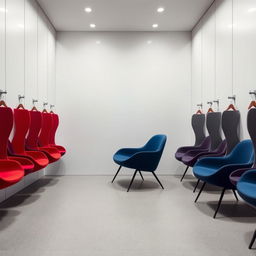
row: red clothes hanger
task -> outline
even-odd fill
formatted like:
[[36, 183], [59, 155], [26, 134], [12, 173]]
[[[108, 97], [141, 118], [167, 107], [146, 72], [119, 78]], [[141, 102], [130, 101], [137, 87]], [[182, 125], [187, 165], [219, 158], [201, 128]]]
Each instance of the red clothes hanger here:
[[249, 91], [249, 94], [254, 96], [251, 97], [254, 98], [255, 98], [255, 99], [251, 101], [251, 102], [248, 108], [249, 109], [254, 108], [252, 107], [256, 108], [256, 100], [255, 102], [256, 99], [256, 94], [256, 90], [252, 91]]
[[206, 103], [210, 105], [210, 106], [207, 112], [208, 113], [213, 113], [215, 111], [212, 109], [212, 105], [213, 103], [211, 101]]
[[6, 103], [4, 102], [6, 101], [1, 100], [0, 102], [0, 106], [7, 107]]
[[2, 90], [0, 90], [0, 106], [4, 107], [8, 107], [4, 100], [1, 100], [2, 93], [3, 94], [7, 94], [7, 92]]
[[[231, 110], [236, 111], [237, 111], [237, 110], [233, 103], [231, 103], [226, 110], [227, 111]], [[229, 96], [228, 99], [233, 100], [235, 103], [236, 97], [234, 94], [233, 96]]]
[[252, 107], [256, 108], [256, 101], [251, 101], [251, 102], [248, 108], [249, 109], [254, 108]]
[[226, 110], [227, 111], [231, 110], [236, 111], [237, 111], [237, 110], [233, 104], [230, 104]]

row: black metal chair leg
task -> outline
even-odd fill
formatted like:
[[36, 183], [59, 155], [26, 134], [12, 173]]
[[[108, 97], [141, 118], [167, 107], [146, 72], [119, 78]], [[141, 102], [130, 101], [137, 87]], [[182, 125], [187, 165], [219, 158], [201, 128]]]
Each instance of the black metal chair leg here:
[[182, 177], [181, 178], [180, 182], [182, 182], [182, 181], [184, 178], [189, 168], [189, 166], [187, 166], [184, 172]]
[[256, 229], [253, 235], [252, 239], [249, 245], [249, 249], [252, 249], [252, 247], [256, 239]]
[[198, 199], [206, 184], [206, 182], [204, 182], [196, 198], [194, 202], [196, 203]]
[[226, 190], [224, 187], [223, 189], [220, 197], [217, 208], [214, 214], [213, 218], [215, 218], [217, 214], [221, 204], [224, 194]]
[[162, 184], [154, 172], [152, 172], [152, 173], [162, 188], [163, 190], [164, 188]]
[[200, 180], [199, 178], [194, 188], [193, 192], [194, 194], [200, 182]]
[[239, 201], [238, 197], [235, 191], [236, 190], [232, 190], [234, 195], [236, 199], [236, 201]]
[[118, 174], [122, 167], [123, 166], [119, 166], [118, 170], [115, 175], [112, 181], [112, 183], [113, 183]]
[[139, 173], [143, 181], [144, 181], [143, 175], [142, 174], [140, 170]]
[[138, 171], [139, 170], [135, 170], [134, 174], [131, 181], [127, 190], [128, 193], [129, 191], [131, 186]]

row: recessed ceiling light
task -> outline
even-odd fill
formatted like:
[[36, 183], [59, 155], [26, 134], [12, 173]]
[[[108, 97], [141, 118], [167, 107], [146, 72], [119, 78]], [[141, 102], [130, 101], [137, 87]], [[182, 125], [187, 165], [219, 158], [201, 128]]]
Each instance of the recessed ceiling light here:
[[153, 28], [157, 28], [158, 26], [158, 24], [153, 24], [152, 26]]
[[165, 9], [163, 7], [159, 7], [157, 10], [157, 12], [161, 13], [164, 12]]
[[101, 41], [97, 40], [96, 43], [96, 44], [100, 45], [98, 44], [101, 44]]
[[93, 24], [90, 24], [91, 29], [92, 28], [95, 28], [96, 26], [96, 25], [92, 23]]
[[152, 42], [153, 41], [149, 40], [148, 39], [147, 44], [152, 44]]
[[86, 10], [84, 11], [88, 13], [92, 12], [92, 9], [89, 7], [87, 7], [83, 10]]
[[248, 12], [251, 13], [256, 11], [256, 8], [252, 8], [248, 9]]

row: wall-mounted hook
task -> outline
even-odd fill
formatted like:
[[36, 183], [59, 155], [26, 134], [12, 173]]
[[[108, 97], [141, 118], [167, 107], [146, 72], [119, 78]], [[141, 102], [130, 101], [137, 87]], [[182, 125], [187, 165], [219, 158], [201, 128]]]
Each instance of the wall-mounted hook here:
[[213, 103], [214, 102], [211, 101], [207, 102], [208, 106], [209, 104], [211, 108], [213, 104]]
[[236, 99], [236, 95], [232, 95], [234, 96], [228, 96], [228, 99], [233, 100], [235, 104]]
[[50, 107], [50, 109], [54, 108], [56, 106], [51, 104]]
[[202, 109], [203, 107], [203, 103], [199, 103], [201, 104], [197, 104], [198, 107]]
[[0, 90], [0, 99], [1, 99], [3, 94], [7, 94], [7, 91]]
[[217, 104], [217, 111], [219, 111], [219, 99], [215, 99], [217, 100], [212, 100], [214, 101], [212, 102]]
[[21, 103], [21, 99], [24, 99], [25, 98], [24, 94], [23, 96], [19, 95], [18, 96], [19, 103]]
[[256, 101], [256, 90], [252, 90], [254, 91], [249, 91], [249, 93], [253, 98], [253, 95]]
[[38, 102], [38, 100], [34, 99], [32, 99], [32, 103], [34, 107], [36, 105], [34, 104]]
[[48, 105], [48, 102], [43, 102], [43, 107], [46, 108], [44, 107]]

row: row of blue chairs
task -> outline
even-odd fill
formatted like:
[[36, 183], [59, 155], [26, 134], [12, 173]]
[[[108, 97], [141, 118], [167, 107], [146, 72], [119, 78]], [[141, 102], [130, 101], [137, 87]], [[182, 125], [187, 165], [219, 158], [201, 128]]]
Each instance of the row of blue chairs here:
[[[226, 146], [224, 151], [221, 156], [212, 153], [211, 144], [214, 139], [208, 122], [207, 128], [209, 133], [209, 137], [201, 136], [201, 141], [198, 142], [198, 131], [202, 130], [204, 115], [202, 114], [197, 114], [192, 117], [192, 124], [196, 138], [196, 142], [194, 146], [188, 147], [182, 147], [178, 149], [175, 155], [176, 159], [186, 164], [188, 163], [185, 161], [188, 157], [193, 156], [193, 162], [192, 166], [194, 175], [198, 180], [197, 184], [194, 190], [195, 191], [200, 181], [203, 183], [195, 200], [196, 203], [207, 183], [209, 184], [221, 187], [222, 190], [217, 207], [213, 216], [215, 218], [219, 210], [224, 195], [227, 190], [232, 190], [237, 201], [238, 199], [236, 192], [237, 190], [239, 194], [247, 203], [253, 206], [256, 206], [256, 170], [255, 157], [254, 157], [256, 150], [256, 108], [253, 108], [248, 111], [247, 122], [247, 126], [251, 139], [247, 140], [239, 141], [239, 128], [240, 114], [238, 110], [230, 111], [224, 111], [222, 115], [222, 127], [225, 137]], [[249, 246], [251, 249], [256, 238], [256, 230]], [[221, 125], [215, 123], [215, 131], [221, 130]], [[201, 148], [207, 139], [209, 141], [206, 147]], [[215, 147], [218, 148], [224, 141], [220, 141]], [[206, 117], [207, 121], [209, 116], [213, 113], [208, 113]], [[197, 119], [202, 121], [198, 122], [197, 123]], [[189, 166], [188, 164], [185, 173]]]

